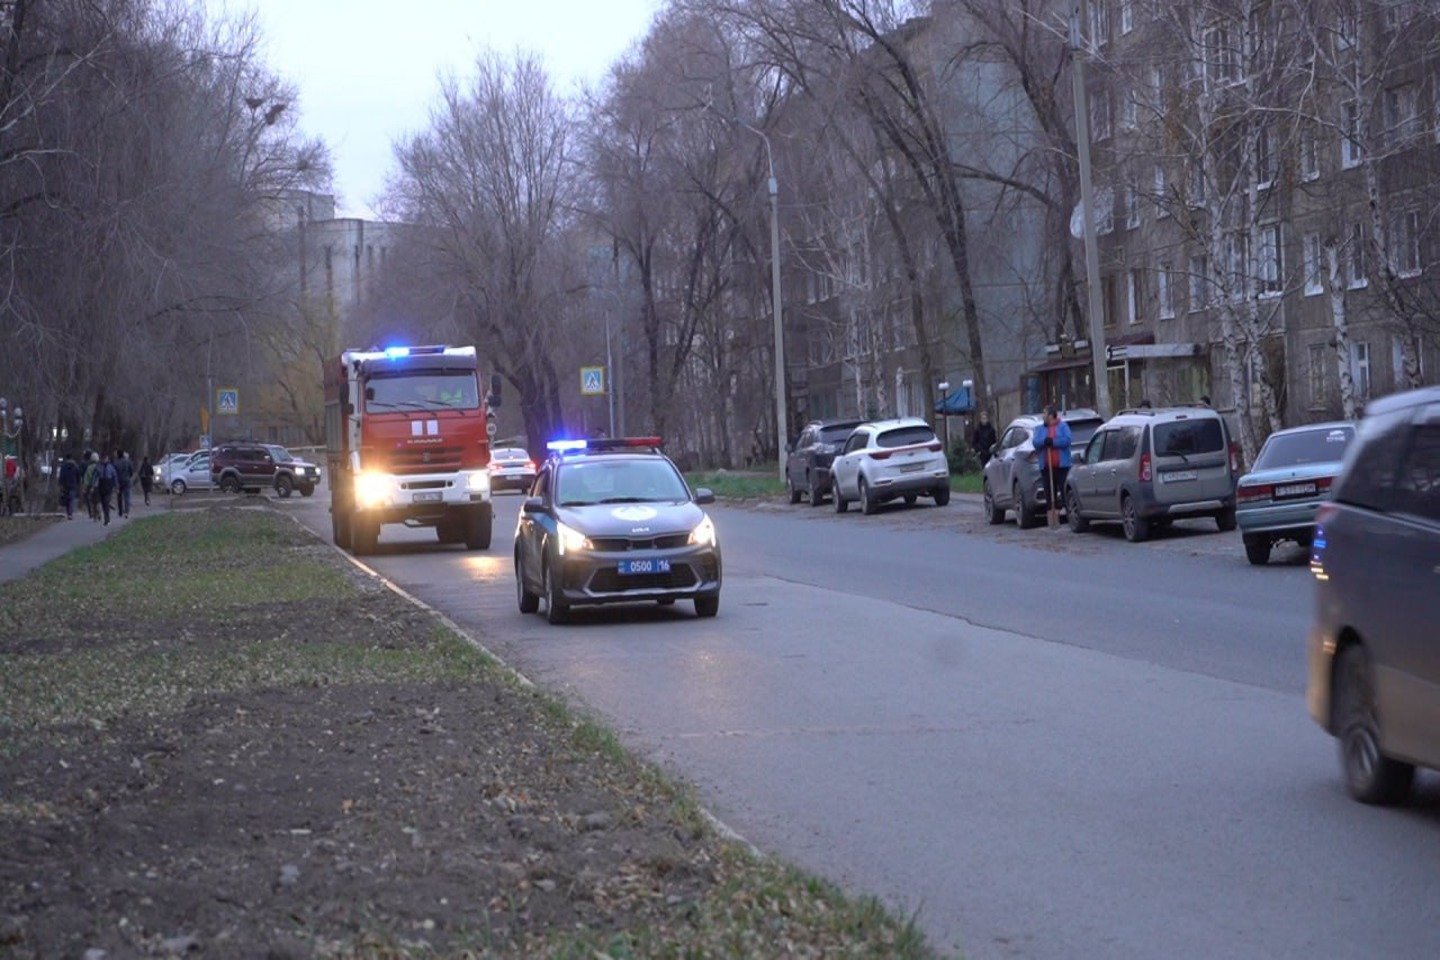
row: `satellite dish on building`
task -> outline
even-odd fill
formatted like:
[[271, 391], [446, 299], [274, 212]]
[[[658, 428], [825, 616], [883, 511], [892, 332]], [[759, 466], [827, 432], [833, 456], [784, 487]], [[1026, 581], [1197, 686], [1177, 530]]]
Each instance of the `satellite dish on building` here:
[[[1094, 195], [1097, 211], [1093, 219], [1094, 230], [1098, 233], [1104, 220], [1104, 211], [1113, 211], [1114, 201], [1114, 190], [1109, 187], [1104, 187], [1097, 190]], [[1083, 240], [1085, 236], [1084, 227], [1083, 200], [1075, 205], [1070, 222], [1070, 231], [1073, 237], [1078, 240]]]

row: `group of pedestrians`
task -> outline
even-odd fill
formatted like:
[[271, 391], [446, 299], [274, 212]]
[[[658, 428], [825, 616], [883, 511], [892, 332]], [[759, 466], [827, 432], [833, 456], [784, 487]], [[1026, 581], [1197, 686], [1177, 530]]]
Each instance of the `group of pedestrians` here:
[[133, 462], [125, 451], [117, 450], [113, 456], [95, 451], [85, 451], [78, 462], [68, 454], [61, 459], [58, 476], [62, 502], [68, 519], [74, 519], [77, 500], [83, 504], [90, 519], [109, 525], [113, 513], [119, 518], [130, 518], [133, 488], [138, 479], [145, 505], [149, 506], [153, 483], [153, 468], [148, 458], [144, 459], [137, 474]]

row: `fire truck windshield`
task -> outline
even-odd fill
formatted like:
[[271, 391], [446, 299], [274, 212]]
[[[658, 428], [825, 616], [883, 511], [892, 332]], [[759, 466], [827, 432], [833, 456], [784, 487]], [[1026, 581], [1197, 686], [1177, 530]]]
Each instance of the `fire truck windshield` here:
[[477, 409], [480, 403], [477, 378], [473, 371], [449, 373], [411, 373], [393, 376], [372, 376], [366, 382], [366, 409], [370, 411], [398, 410]]

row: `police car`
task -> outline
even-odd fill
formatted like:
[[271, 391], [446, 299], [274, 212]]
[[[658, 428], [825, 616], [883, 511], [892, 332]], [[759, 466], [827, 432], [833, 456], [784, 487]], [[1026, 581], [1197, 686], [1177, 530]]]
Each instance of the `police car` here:
[[713, 617], [718, 613], [721, 584], [721, 554], [713, 522], [700, 506], [715, 502], [711, 491], [701, 488], [692, 492], [676, 466], [661, 451], [660, 438], [628, 438], [603, 440], [568, 440], [549, 443], [550, 457], [540, 469], [530, 497], [523, 503], [515, 539], [515, 563], [518, 603], [521, 613], [537, 612], [543, 598], [550, 623], [564, 622], [576, 606], [647, 601], [668, 605], [678, 600], [692, 600], [699, 617]]

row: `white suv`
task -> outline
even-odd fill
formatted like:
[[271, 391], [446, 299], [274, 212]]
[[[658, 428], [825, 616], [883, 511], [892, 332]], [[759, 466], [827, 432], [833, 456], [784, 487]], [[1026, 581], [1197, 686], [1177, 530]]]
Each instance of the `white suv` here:
[[949, 471], [942, 445], [926, 422], [917, 417], [864, 423], [851, 434], [831, 466], [836, 513], [845, 513], [851, 500], [859, 500], [864, 514], [874, 514], [882, 503], [900, 497], [911, 505], [922, 495], [933, 497], [937, 506], [947, 505], [950, 498]]

